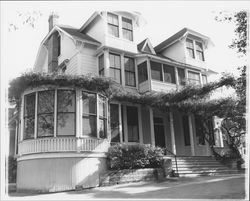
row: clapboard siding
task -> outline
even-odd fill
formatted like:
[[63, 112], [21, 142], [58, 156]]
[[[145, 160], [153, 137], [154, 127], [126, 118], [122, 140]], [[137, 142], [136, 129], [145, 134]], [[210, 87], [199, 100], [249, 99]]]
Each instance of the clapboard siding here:
[[95, 54], [96, 50], [96, 46], [92, 45], [89, 45], [85, 44], [80, 54], [80, 71], [78, 71], [82, 74], [93, 74], [98, 75], [98, 63], [97, 58]]
[[78, 54], [80, 53], [76, 54], [70, 59], [68, 66], [67, 64], [66, 72], [64, 73], [69, 74], [75, 75], [77, 74], [77, 70], [78, 66], [77, 68], [78, 62]]

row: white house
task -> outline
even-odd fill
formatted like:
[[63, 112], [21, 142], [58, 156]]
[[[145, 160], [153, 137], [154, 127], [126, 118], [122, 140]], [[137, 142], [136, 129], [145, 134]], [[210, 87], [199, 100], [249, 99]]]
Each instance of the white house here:
[[[35, 88], [27, 88], [22, 95], [19, 130], [17, 165], [17, 188], [21, 190], [56, 191], [74, 189], [81, 185], [85, 188], [97, 186], [99, 181], [100, 174], [106, 170], [105, 160], [105, 153], [112, 142], [152, 144], [158, 146], [165, 147], [174, 154], [178, 156], [211, 156], [210, 149], [201, 132], [199, 118], [191, 114], [186, 114], [175, 111], [164, 112], [148, 106], [126, 102], [108, 102], [107, 98], [100, 94], [78, 88], [44, 86]], [[58, 15], [52, 14], [49, 19], [49, 32], [42, 41], [39, 49], [34, 67], [35, 72], [56, 72], [75, 75], [88, 74], [92, 75], [110, 77], [128, 90], [143, 93], [150, 91], [163, 91], [178, 90], [188, 83], [202, 85], [208, 83], [208, 76], [214, 73], [207, 65], [206, 49], [213, 43], [208, 37], [187, 28], [181, 30], [153, 48], [149, 38], [136, 45], [136, 30], [140, 28], [140, 14], [133, 12], [103, 12], [96, 12], [79, 28], [57, 25]], [[217, 135], [218, 146], [222, 145], [222, 137]]]

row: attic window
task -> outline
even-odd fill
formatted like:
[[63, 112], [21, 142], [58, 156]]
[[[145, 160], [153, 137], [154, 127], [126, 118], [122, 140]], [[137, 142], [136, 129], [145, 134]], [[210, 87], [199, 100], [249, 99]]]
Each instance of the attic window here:
[[194, 45], [192, 40], [191, 39], [187, 39], [186, 42], [186, 47], [188, 51], [189, 56], [193, 58], [195, 58], [194, 49]]
[[204, 54], [202, 44], [201, 42], [196, 42], [198, 41], [195, 42], [196, 54], [199, 60], [204, 61]]
[[116, 37], [119, 37], [119, 27], [118, 16], [110, 13], [108, 13], [108, 33]]
[[122, 26], [123, 36], [124, 38], [129, 40], [132, 41], [133, 41], [133, 31], [132, 24], [132, 20], [122, 17]]

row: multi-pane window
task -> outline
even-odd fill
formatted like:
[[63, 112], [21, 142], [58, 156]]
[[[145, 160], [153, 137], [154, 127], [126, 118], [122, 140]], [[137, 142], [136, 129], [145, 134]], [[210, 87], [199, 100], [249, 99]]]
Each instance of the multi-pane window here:
[[188, 115], [183, 115], [182, 118], [182, 123], [184, 136], [184, 140], [185, 146], [189, 146], [190, 144], [190, 135], [189, 126]]
[[147, 64], [147, 63], [146, 61], [138, 65], [138, 80], [139, 84], [147, 80], [148, 80]]
[[189, 84], [201, 85], [200, 84], [200, 77], [199, 73], [191, 72], [189, 70], [188, 75]]
[[128, 39], [128, 40], [133, 41], [133, 33], [132, 20], [122, 17], [122, 26], [123, 38]]
[[34, 134], [35, 118], [35, 104], [36, 94], [34, 93], [27, 95], [24, 96], [24, 133], [23, 138], [25, 139], [29, 139], [34, 138]]
[[102, 54], [98, 59], [99, 74], [100, 76], [104, 76], [104, 55]]
[[184, 69], [180, 68], [177, 68], [178, 76], [179, 84], [181, 85], [185, 85], [186, 84], [185, 73]]
[[127, 117], [127, 121], [128, 137], [128, 142], [139, 142], [139, 135], [138, 118], [138, 112], [137, 107], [132, 106], [128, 106], [126, 107]]
[[195, 41], [196, 55], [197, 56], [199, 60], [204, 61], [204, 54], [202, 44], [201, 42]]
[[106, 126], [107, 118], [106, 103], [106, 99], [103, 97], [99, 95], [98, 101], [99, 113], [99, 128], [98, 133], [99, 131], [99, 137], [102, 138], [106, 138], [106, 132], [107, 134], [106, 130], [107, 130]]
[[90, 93], [82, 92], [82, 131], [83, 135], [87, 135], [89, 136], [96, 137], [96, 127], [97, 113], [96, 94]]
[[157, 63], [157, 62], [150, 61], [151, 67], [151, 75], [152, 79], [160, 81], [163, 81], [162, 70], [162, 68], [161, 63]]
[[110, 77], [114, 79], [116, 82], [121, 83], [121, 64], [120, 55], [118, 55], [110, 53], [109, 55], [110, 67], [109, 71]]
[[119, 118], [119, 105], [117, 104], [110, 104], [110, 115], [111, 137], [111, 142], [120, 142], [120, 132], [119, 125], [120, 127]]
[[119, 37], [119, 27], [118, 16], [114, 14], [108, 13], [108, 33], [116, 37]]
[[38, 92], [38, 97], [37, 116], [37, 136], [40, 137], [53, 136], [54, 134], [54, 99], [55, 91], [53, 90], [46, 90], [48, 91], [44, 91]]
[[134, 60], [133, 58], [125, 57], [124, 56], [124, 60], [125, 76], [125, 83], [127, 86], [131, 86], [135, 87], [136, 86], [136, 82], [135, 78], [136, 80], [135, 71], [135, 65]]
[[58, 90], [57, 93], [57, 135], [62, 136], [76, 135], [75, 134], [75, 121], [76, 123], [75, 116], [75, 108], [76, 110], [75, 101], [75, 91], [73, 90]]
[[188, 53], [190, 57], [195, 58], [194, 49], [194, 47], [193, 40], [189, 39], [186, 39], [186, 46]]
[[207, 84], [207, 76], [206, 75], [202, 75], [202, 80], [203, 84]]
[[173, 66], [171, 66], [163, 64], [164, 74], [164, 82], [170, 83], [174, 83], [174, 84], [176, 83], [175, 76], [175, 70]]

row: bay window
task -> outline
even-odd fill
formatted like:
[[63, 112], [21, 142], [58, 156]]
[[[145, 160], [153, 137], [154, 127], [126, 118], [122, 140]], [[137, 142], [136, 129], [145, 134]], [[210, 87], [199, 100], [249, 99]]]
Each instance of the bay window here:
[[116, 37], [119, 37], [119, 27], [118, 16], [114, 14], [108, 13], [108, 33]]
[[173, 66], [171, 66], [163, 64], [164, 74], [164, 82], [172, 83], [174, 84], [176, 83], [175, 76], [175, 70]]
[[115, 54], [111, 53], [109, 54], [110, 68], [109, 73], [111, 78], [113, 78], [117, 83], [121, 83], [121, 62], [120, 55]]
[[162, 70], [161, 63], [153, 62], [155, 61], [150, 61], [151, 69], [151, 75], [152, 79], [160, 81], [163, 81]]
[[100, 76], [104, 76], [104, 55], [102, 54], [98, 59], [99, 74]]
[[30, 93], [32, 94], [26, 95], [24, 97], [24, 133], [23, 138], [25, 139], [29, 139], [34, 138], [35, 122], [35, 106], [36, 94], [34, 93]]
[[184, 69], [180, 68], [177, 68], [178, 76], [179, 84], [181, 85], [185, 85], [186, 84], [185, 73]]
[[200, 85], [200, 77], [199, 73], [192, 72], [188, 71], [188, 79], [190, 84]]
[[123, 38], [127, 39], [131, 41], [133, 41], [133, 31], [132, 24], [132, 20], [122, 17], [122, 26]]
[[146, 61], [138, 65], [138, 80], [139, 84], [147, 80], [148, 80], [147, 64], [147, 63]]
[[134, 60], [133, 58], [125, 57], [124, 58], [125, 77], [125, 83], [127, 86], [131, 86], [135, 87], [136, 86], [135, 69], [135, 65]]

